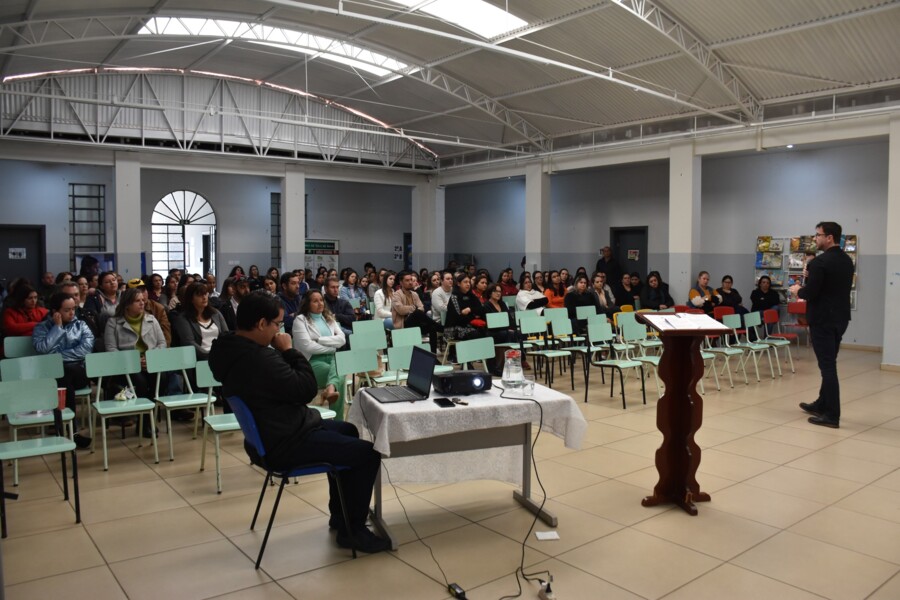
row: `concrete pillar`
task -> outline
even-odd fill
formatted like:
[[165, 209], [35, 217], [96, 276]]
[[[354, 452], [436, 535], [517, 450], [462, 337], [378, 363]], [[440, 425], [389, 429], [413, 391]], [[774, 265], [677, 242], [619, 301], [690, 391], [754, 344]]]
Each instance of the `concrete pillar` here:
[[896, 309], [900, 304], [900, 237], [897, 233], [900, 229], [900, 118], [895, 118], [890, 122], [889, 133], [888, 196], [887, 201], [886, 234], [886, 278], [884, 312], [882, 369], [900, 370], [900, 314]]
[[[141, 203], [141, 171], [140, 158], [136, 153], [124, 152], [115, 152], [115, 231], [112, 239], [116, 258], [116, 268], [125, 280], [141, 277], [141, 236], [142, 228]], [[149, 247], [147, 253], [147, 270], [151, 269]]]
[[305, 185], [305, 171], [293, 165], [286, 165], [281, 188], [281, 225], [282, 263], [280, 267], [282, 272], [288, 269], [303, 268], [305, 264], [305, 202], [306, 198]]
[[550, 235], [549, 231], [550, 215], [550, 177], [543, 172], [543, 166], [541, 162], [534, 162], [527, 165], [525, 169], [525, 243], [526, 269], [530, 271], [550, 268]]
[[445, 191], [443, 187], [438, 187], [434, 179], [430, 177], [415, 186], [412, 190], [411, 212], [412, 216], [412, 265], [415, 270], [426, 268], [430, 270], [441, 270], [446, 264], [445, 245]]
[[693, 143], [674, 144], [670, 149], [669, 244], [669, 280], [670, 292], [676, 302], [680, 304], [687, 301], [687, 292], [695, 283], [697, 266], [694, 261], [694, 256], [700, 252], [701, 229], [700, 224], [701, 192], [701, 158], [694, 155]]

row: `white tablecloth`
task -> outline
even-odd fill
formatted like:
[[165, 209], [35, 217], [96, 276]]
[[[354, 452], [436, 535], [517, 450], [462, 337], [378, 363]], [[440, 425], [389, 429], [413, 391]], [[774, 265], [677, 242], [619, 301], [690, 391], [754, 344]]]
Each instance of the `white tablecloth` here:
[[566, 447], [577, 449], [581, 447], [587, 424], [572, 397], [536, 384], [534, 398], [541, 406], [517, 393], [506, 394], [519, 399], [500, 398], [501, 390], [494, 388], [486, 393], [461, 397], [470, 404], [441, 409], [430, 400], [411, 403], [405, 402], [382, 404], [372, 398], [363, 388], [357, 393], [347, 419], [359, 427], [362, 437], [373, 441], [375, 447], [385, 458], [386, 475], [391, 482], [436, 482], [481, 479], [495, 479], [522, 485], [522, 445], [390, 459], [392, 443], [424, 439], [454, 433], [530, 423], [536, 425], [542, 422], [542, 435], [551, 433], [564, 440]]

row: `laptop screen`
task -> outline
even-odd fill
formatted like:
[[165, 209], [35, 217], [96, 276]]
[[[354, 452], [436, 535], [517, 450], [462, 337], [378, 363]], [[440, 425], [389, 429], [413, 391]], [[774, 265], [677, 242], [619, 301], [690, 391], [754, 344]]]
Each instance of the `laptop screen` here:
[[432, 353], [415, 345], [412, 352], [407, 382], [407, 386], [426, 397], [430, 394], [434, 368], [437, 362], [437, 357]]

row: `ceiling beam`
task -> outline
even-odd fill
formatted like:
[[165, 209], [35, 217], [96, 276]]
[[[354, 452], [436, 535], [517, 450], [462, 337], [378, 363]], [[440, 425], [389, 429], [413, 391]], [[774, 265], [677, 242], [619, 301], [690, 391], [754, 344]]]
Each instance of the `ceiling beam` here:
[[[41, 0], [30, 0], [22, 16], [22, 21], [30, 21], [32, 18], [38, 3]], [[12, 53], [4, 54], [0, 60], [0, 80], [6, 76], [8, 65], [12, 57]], [[22, 38], [17, 35], [14, 39], [13, 44], [14, 46], [19, 44]]]
[[758, 121], [762, 115], [760, 102], [751, 91], [715, 54], [704, 42], [677, 19], [649, 0], [610, 0], [646, 23], [678, 45], [683, 52], [694, 60], [719, 87], [725, 91], [740, 108], [750, 121]]
[[[99, 64], [105, 66], [110, 65], [120, 51], [124, 48], [128, 41], [127, 39], [121, 39], [113, 49]], [[148, 19], [155, 15], [167, 4], [168, 0], [159, 0], [156, 4], [147, 11], [147, 15]], [[129, 32], [131, 35], [137, 34], [140, 28], [144, 26], [145, 22], [139, 22], [133, 26]]]

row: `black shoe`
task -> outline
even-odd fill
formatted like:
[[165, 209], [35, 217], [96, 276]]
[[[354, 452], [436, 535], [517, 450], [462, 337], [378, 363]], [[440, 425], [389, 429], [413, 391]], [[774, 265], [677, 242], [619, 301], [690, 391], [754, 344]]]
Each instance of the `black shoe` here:
[[831, 428], [838, 429], [839, 427], [839, 422], [836, 420], [827, 418], [823, 416], [819, 415], [815, 415], [808, 418], [808, 422], [812, 424]]
[[818, 416], [822, 413], [816, 408], [816, 403], [810, 403], [800, 402], [799, 407], [804, 411], [810, 414]]
[[89, 448], [91, 446], [92, 440], [90, 437], [84, 436], [76, 432], [73, 437], [74, 442], [78, 448], [83, 449]]
[[[353, 533], [353, 540], [356, 550], [362, 552], [371, 554], [391, 550], [391, 541], [377, 536], [366, 527]], [[350, 549], [351, 545], [349, 537], [343, 533], [338, 533], [336, 540], [339, 547]]]

